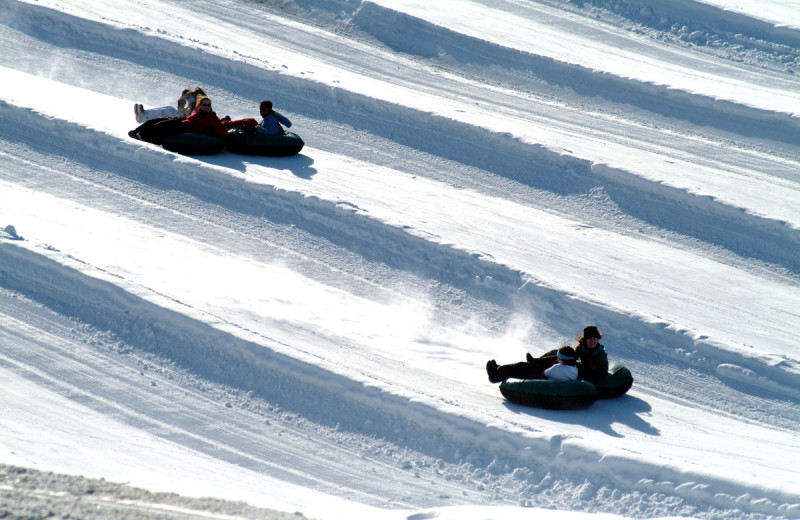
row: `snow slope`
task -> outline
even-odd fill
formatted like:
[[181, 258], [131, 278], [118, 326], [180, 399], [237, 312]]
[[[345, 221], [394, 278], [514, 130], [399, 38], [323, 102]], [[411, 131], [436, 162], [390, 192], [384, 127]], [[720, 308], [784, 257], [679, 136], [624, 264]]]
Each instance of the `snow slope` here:
[[[745, 2], [735, 15], [720, 2], [632, 2], [412, 1], [177, 2], [0, 1], [0, 229], [0, 397], [0, 462], [10, 466], [124, 483], [145, 490], [230, 500], [320, 518], [521, 518], [529, 513], [635, 517], [800, 518], [799, 448], [800, 354], [794, 337], [800, 323], [800, 212], [799, 32], [795, 5], [775, 1], [761, 12]], [[287, 159], [239, 156], [182, 157], [127, 137], [134, 124], [131, 107], [169, 105], [183, 87], [197, 83], [209, 90], [218, 114], [253, 118], [260, 99], [271, 98], [307, 142], [302, 154]], [[485, 361], [513, 362], [571, 341], [588, 322], [600, 326], [611, 359], [626, 363], [637, 381], [628, 395], [574, 413], [510, 406], [486, 380]], [[2, 494], [6, 510], [20, 512], [19, 501], [48, 493]], [[138, 495], [142, 511], [151, 509], [149, 495]], [[687, 4], [696, 27], [682, 23]]]

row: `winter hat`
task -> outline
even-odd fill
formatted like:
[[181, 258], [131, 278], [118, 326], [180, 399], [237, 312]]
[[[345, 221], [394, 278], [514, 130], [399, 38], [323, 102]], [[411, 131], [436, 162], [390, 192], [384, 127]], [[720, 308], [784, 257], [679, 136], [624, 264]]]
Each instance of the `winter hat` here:
[[584, 328], [582, 337], [583, 339], [594, 338], [601, 339], [602, 335], [596, 326], [591, 325]]

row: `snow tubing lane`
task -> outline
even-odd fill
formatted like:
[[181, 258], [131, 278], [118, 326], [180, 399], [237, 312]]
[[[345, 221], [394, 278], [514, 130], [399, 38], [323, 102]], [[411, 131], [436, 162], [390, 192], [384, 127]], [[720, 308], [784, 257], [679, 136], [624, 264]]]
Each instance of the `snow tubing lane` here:
[[274, 156], [287, 156], [294, 155], [300, 152], [304, 145], [304, 141], [296, 134], [288, 132], [283, 135], [268, 135], [250, 132], [240, 129], [234, 129], [229, 132], [227, 139], [228, 148], [231, 152], [249, 155]]
[[219, 153], [224, 148], [226, 143], [224, 138], [216, 135], [201, 134], [188, 132], [176, 134], [165, 138], [161, 143], [164, 148], [172, 152], [184, 155], [210, 155]]
[[614, 398], [625, 394], [632, 387], [633, 379], [631, 372], [624, 365], [612, 363], [609, 368], [609, 374], [593, 382], [597, 389], [599, 398]]
[[584, 408], [595, 402], [598, 396], [598, 390], [593, 384], [586, 381], [560, 381], [532, 379], [528, 380], [506, 381], [500, 384], [500, 390], [503, 396], [508, 400], [515, 403], [539, 408], [569, 410]]

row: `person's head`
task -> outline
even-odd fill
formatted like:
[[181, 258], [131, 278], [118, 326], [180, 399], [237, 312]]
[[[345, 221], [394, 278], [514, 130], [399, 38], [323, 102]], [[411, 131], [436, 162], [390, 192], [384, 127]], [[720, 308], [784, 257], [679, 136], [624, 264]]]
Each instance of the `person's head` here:
[[187, 88], [182, 91], [181, 99], [180, 97], [179, 102], [179, 106], [182, 107], [186, 106], [191, 110], [196, 110], [199, 97], [208, 97], [204, 90], [200, 87], [196, 87], [192, 89]]
[[186, 107], [188, 104], [188, 107], [193, 109], [195, 106], [195, 96], [191, 93], [190, 89], [186, 88], [181, 92], [181, 96], [178, 100], [178, 107]]
[[584, 344], [587, 348], [592, 349], [596, 348], [599, 343], [599, 341], [602, 337], [602, 334], [595, 325], [589, 325], [584, 328], [583, 333], [579, 339], [579, 343]]
[[574, 366], [576, 365], [575, 355], [575, 351], [573, 347], [566, 345], [559, 348], [557, 353], [557, 357], [558, 363], [563, 364]]
[[270, 100], [265, 100], [260, 103], [260, 113], [262, 117], [265, 117], [273, 113], [273, 104]]
[[212, 111], [212, 104], [210, 99], [202, 94], [197, 96], [196, 101], [196, 107], [199, 111], [204, 113], [208, 113]]

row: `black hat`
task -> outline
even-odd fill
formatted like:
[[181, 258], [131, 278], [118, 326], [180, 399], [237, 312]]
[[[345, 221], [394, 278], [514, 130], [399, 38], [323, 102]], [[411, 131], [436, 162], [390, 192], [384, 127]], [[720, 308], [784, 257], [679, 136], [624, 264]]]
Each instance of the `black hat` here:
[[584, 328], [582, 337], [583, 339], [594, 338], [601, 339], [602, 335], [596, 326], [591, 325]]

